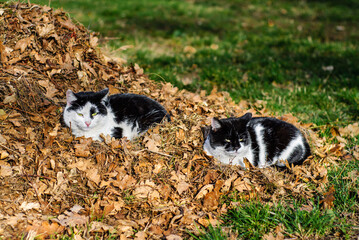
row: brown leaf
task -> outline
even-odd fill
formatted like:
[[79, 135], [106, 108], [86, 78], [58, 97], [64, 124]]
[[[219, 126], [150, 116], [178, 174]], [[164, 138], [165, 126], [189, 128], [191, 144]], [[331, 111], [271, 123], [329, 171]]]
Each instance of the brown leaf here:
[[[81, 139], [80, 143], [79, 144], [75, 144], [75, 155], [78, 157], [88, 157], [90, 154], [89, 146], [87, 145], [89, 145], [89, 141], [87, 140]], [[91, 143], [91, 140], [89, 137], [90, 141]]]
[[162, 228], [160, 226], [156, 225], [151, 225], [148, 229], [149, 232], [156, 235], [161, 235], [163, 232]]
[[49, 98], [53, 98], [58, 91], [55, 87], [54, 84], [53, 84], [48, 80], [42, 80], [38, 81], [39, 84], [40, 85], [46, 89], [46, 93], [45, 96]]
[[60, 233], [65, 229], [64, 227], [59, 225], [58, 223], [54, 222], [50, 224], [48, 221], [44, 221], [40, 224], [42, 225], [34, 225], [27, 228], [28, 231], [32, 230], [36, 231], [37, 235], [40, 239], [44, 239], [48, 236], [52, 235], [56, 233]]
[[54, 32], [55, 28], [56, 27], [52, 24], [47, 24], [43, 25], [38, 25], [36, 26], [36, 30], [40, 37], [44, 37], [48, 35], [49, 35]]
[[27, 37], [22, 39], [17, 42], [14, 48], [14, 50], [16, 50], [20, 49], [21, 53], [25, 51], [25, 50], [30, 44], [33, 40], [34, 38], [32, 34], [30, 37]]
[[330, 131], [333, 137], [338, 136], [340, 136], [340, 134], [337, 128], [336, 127], [332, 127], [331, 129], [330, 127]]
[[169, 234], [166, 238], [166, 240], [182, 240], [183, 238], [178, 235], [172, 234], [170, 236]]
[[87, 230], [91, 233], [92, 232], [104, 232], [106, 231], [115, 232], [115, 231], [114, 227], [109, 225], [102, 222], [99, 222], [95, 221], [90, 223], [91, 226], [89, 230]]
[[200, 190], [196, 196], [195, 198], [197, 199], [201, 199], [210, 192], [214, 189], [214, 185], [212, 184], [208, 184], [206, 185], [200, 189]]
[[339, 128], [339, 133], [340, 131], [341, 136], [349, 136], [354, 137], [358, 135], [359, 135], [359, 123], [357, 122], [352, 124], [351, 124], [343, 128]]
[[319, 202], [322, 203], [323, 203], [323, 207], [326, 209], [331, 209], [334, 205], [335, 196], [334, 198], [335, 191], [334, 186], [331, 186], [328, 191], [329, 192], [324, 193], [324, 198]]
[[234, 181], [233, 186], [233, 188], [237, 190], [239, 192], [248, 191], [252, 190], [251, 186], [249, 185], [251, 184], [249, 184], [243, 180], [239, 178], [238, 179]]
[[152, 138], [155, 136], [147, 137], [149, 136], [145, 136], [144, 140], [146, 148], [151, 151], [154, 152], [159, 152], [159, 148], [161, 144], [160, 142], [160, 138], [154, 138], [156, 139]]
[[184, 192], [188, 190], [191, 185], [184, 181], [182, 181], [178, 183], [176, 187], [177, 191], [180, 195]]
[[212, 191], [205, 195], [203, 203], [203, 207], [208, 209], [213, 210], [217, 208], [219, 203], [219, 194], [214, 191]]
[[9, 120], [14, 126], [18, 127], [22, 126], [20, 122], [19, 123], [19, 119], [9, 119]]
[[115, 206], [113, 202], [112, 204], [108, 205], [107, 204], [104, 208], [103, 215], [106, 216], [113, 210], [115, 209]]
[[86, 174], [87, 178], [94, 182], [95, 182], [98, 186], [101, 180], [101, 177], [98, 172], [98, 169], [88, 169], [86, 172]]
[[8, 157], [9, 155], [10, 154], [6, 151], [1, 151], [0, 156], [0, 160], [2, 160]]
[[147, 235], [145, 231], [140, 231], [136, 233], [135, 236], [135, 240], [146, 240], [147, 239]]
[[2, 42], [1, 40], [0, 42], [0, 62], [4, 63], [4, 65], [7, 61], [7, 58], [9, 54], [7, 52], [5, 49], [5, 47]]
[[122, 190], [125, 190], [135, 185], [136, 181], [137, 180], [133, 178], [133, 177], [129, 175], [125, 175], [121, 180], [113, 181], [113, 185], [118, 187]]

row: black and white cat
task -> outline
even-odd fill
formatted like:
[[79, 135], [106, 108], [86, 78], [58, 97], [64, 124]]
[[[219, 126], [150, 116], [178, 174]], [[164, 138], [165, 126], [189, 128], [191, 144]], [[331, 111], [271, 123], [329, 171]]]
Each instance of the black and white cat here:
[[304, 137], [296, 127], [288, 123], [277, 119], [265, 117], [258, 117], [252, 118], [252, 113], [248, 113], [243, 116], [238, 118], [233, 118], [221, 119], [213, 118], [210, 127], [203, 128], [204, 142], [203, 148], [207, 155], [212, 156], [221, 162], [226, 164], [239, 165], [245, 168], [243, 160], [245, 158], [254, 166], [261, 168], [267, 167], [273, 165], [284, 167], [286, 159], [289, 164], [301, 164], [311, 153], [309, 145]]
[[138, 136], [155, 123], [159, 123], [165, 118], [170, 119], [169, 115], [162, 105], [146, 96], [134, 94], [117, 94], [108, 96], [109, 90], [105, 89], [98, 92], [83, 92], [75, 93], [70, 90], [66, 91], [67, 99], [67, 104], [63, 113], [63, 119], [66, 125], [71, 129], [73, 134], [77, 137], [83, 136], [95, 140], [101, 140], [100, 134], [109, 135], [116, 138], [126, 137], [131, 140]]

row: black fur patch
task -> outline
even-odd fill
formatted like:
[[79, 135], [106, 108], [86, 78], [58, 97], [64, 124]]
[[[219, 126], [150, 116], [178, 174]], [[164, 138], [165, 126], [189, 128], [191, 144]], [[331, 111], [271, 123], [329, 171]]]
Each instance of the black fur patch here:
[[[251, 141], [251, 148], [254, 154], [253, 166], [258, 166], [259, 160], [259, 145], [255, 130], [258, 125], [262, 126], [263, 128], [261, 136], [266, 147], [267, 164], [270, 165], [275, 157], [280, 155], [294, 139], [301, 135], [300, 131], [293, 125], [277, 119], [262, 117], [251, 118], [251, 114], [247, 114], [239, 118], [230, 118], [218, 120], [220, 127], [214, 130], [210, 128], [206, 134], [205, 139], [209, 134], [210, 138], [210, 143], [213, 148], [219, 146], [223, 147], [228, 151], [239, 149], [239, 139], [242, 139], [243, 143], [247, 145]], [[300, 164], [311, 154], [309, 145], [303, 136], [304, 142], [304, 149], [300, 147], [296, 147], [287, 161], [290, 163]]]
[[89, 102], [96, 106], [98, 110], [98, 113], [103, 115], [107, 115], [107, 109], [103, 102], [102, 101], [108, 92], [108, 89], [107, 89], [97, 92], [84, 92], [74, 93], [76, 100], [72, 102], [70, 108], [69, 106], [68, 111], [75, 110], [75, 111], [82, 107], [87, 103]]
[[134, 123], [137, 122], [139, 126], [140, 132], [146, 131], [149, 127], [155, 123], [159, 123], [165, 118], [170, 120], [170, 117], [166, 110], [157, 102], [147, 97], [142, 95], [132, 94], [118, 94], [108, 97], [108, 105], [112, 110], [115, 116], [115, 121], [118, 123], [126, 120]]

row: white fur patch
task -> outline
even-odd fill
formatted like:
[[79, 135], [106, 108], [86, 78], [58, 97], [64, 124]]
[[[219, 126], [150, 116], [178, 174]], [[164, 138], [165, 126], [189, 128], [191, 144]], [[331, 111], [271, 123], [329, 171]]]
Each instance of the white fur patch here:
[[259, 157], [258, 166], [259, 168], [263, 168], [268, 166], [266, 162], [267, 154], [266, 156], [267, 149], [266, 151], [266, 146], [264, 142], [262, 130], [263, 132], [264, 128], [264, 127], [260, 125], [259, 125], [254, 128], [257, 140], [257, 141], [259, 148]]
[[241, 143], [241, 147], [238, 151], [234, 151], [230, 152], [226, 151], [224, 147], [219, 146], [215, 148], [212, 147], [210, 143], [209, 137], [207, 137], [203, 146], [204, 151], [205, 151], [208, 156], [212, 156], [222, 163], [225, 164], [235, 165], [239, 165], [245, 169], [244, 158], [247, 158], [253, 165], [254, 155], [251, 149], [250, 144], [246, 146], [242, 146], [242, 144]]
[[297, 137], [292, 140], [288, 145], [281, 153], [279, 156], [280, 157], [276, 157], [273, 159], [273, 163], [274, 163], [278, 166], [285, 166], [284, 160], [285, 161], [286, 161], [297, 147], [302, 147], [300, 148], [304, 149], [303, 137], [299, 134], [298, 133]]
[[[71, 128], [73, 134], [77, 137], [81, 137], [92, 138], [93, 140], [97, 140], [102, 141], [101, 134], [108, 135], [112, 136], [113, 131], [115, 127], [122, 128], [122, 137], [127, 137], [127, 139], [131, 140], [139, 136], [138, 130], [138, 125], [136, 122], [136, 127], [132, 129], [132, 124], [125, 120], [119, 123], [114, 122], [115, 117], [112, 111], [108, 108], [108, 114], [104, 115], [98, 114], [91, 119], [90, 116], [90, 111], [91, 107], [96, 107], [90, 103], [86, 103], [84, 107], [75, 111], [66, 111], [70, 106], [66, 106], [64, 113], [64, 120], [67, 126]], [[88, 127], [85, 122], [90, 123]], [[80, 113], [84, 116], [79, 116], [78, 113]]]

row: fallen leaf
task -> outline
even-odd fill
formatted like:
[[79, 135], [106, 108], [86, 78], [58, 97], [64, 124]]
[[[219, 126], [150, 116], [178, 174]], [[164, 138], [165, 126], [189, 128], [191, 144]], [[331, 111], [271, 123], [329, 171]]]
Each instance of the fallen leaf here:
[[6, 96], [3, 101], [4, 104], [12, 103], [16, 102], [16, 96], [17, 95], [13, 94], [9, 96]]
[[98, 172], [98, 169], [92, 169], [94, 168], [86, 170], [86, 174], [87, 178], [94, 182], [95, 183], [97, 184], [95, 185], [99, 185], [99, 184], [101, 180], [101, 177]]
[[54, 32], [55, 28], [56, 27], [52, 24], [47, 24], [43, 25], [38, 25], [36, 26], [36, 30], [40, 37], [44, 37], [48, 35], [49, 35]]
[[212, 192], [207, 193], [204, 198], [203, 205], [203, 207], [208, 209], [213, 210], [217, 208], [219, 203], [219, 195], [216, 191], [212, 191]]
[[351, 124], [343, 128], [339, 128], [340, 135], [343, 136], [349, 136], [354, 137], [358, 135], [359, 135], [359, 123], [357, 122], [352, 124]]
[[8, 157], [9, 155], [10, 154], [6, 151], [1, 151], [0, 156], [0, 160], [2, 160]]
[[322, 206], [326, 209], [331, 209], [334, 205], [335, 196], [334, 198], [335, 191], [334, 186], [331, 186], [328, 191], [329, 192], [324, 193], [324, 198], [319, 202], [324, 205]]
[[195, 198], [196, 199], [202, 199], [206, 194], [210, 192], [214, 189], [214, 185], [212, 184], [208, 184], [204, 186], [203, 186], [198, 193]]
[[157, 138], [156, 140], [147, 136], [144, 139], [145, 145], [147, 149], [153, 152], [159, 152], [159, 149], [160, 143]]
[[88, 157], [90, 154], [90, 152], [88, 144], [85, 142], [81, 142], [83, 143], [75, 144], [75, 155], [78, 157]]
[[182, 240], [183, 238], [177, 235], [173, 234], [169, 235], [166, 237], [166, 240]]
[[42, 225], [35, 224], [37, 225], [30, 226], [27, 228], [27, 232], [28, 231], [32, 230], [36, 232], [37, 237], [41, 239], [45, 239], [47, 237], [56, 233], [58, 234], [62, 232], [64, 229], [64, 227], [59, 225], [58, 223], [54, 222], [50, 224], [48, 221], [44, 221], [40, 224]]
[[136, 233], [135, 236], [135, 240], [146, 240], [148, 235], [147, 235], [145, 231], [140, 231]]
[[30, 37], [27, 37], [19, 40], [16, 44], [14, 48], [14, 50], [16, 50], [20, 49], [21, 53], [25, 51], [25, 50], [30, 44], [33, 40], [34, 38], [32, 34]]
[[41, 80], [37, 82], [40, 84], [38, 85], [40, 85], [46, 89], [46, 93], [45, 96], [51, 99], [53, 98], [58, 91], [55, 87], [50, 81], [46, 80]]
[[40, 208], [40, 204], [37, 202], [32, 202], [26, 203], [28, 202], [23, 202], [20, 207], [23, 211], [25, 211], [33, 209], [38, 209]]
[[115, 233], [115, 229], [114, 227], [109, 225], [102, 222], [94, 221], [95, 222], [91, 222], [90, 227], [90, 229], [88, 230], [90, 233], [93, 232], [101, 232], [108, 231], [113, 233], [114, 231]]
[[178, 183], [176, 188], [178, 193], [181, 195], [182, 193], [188, 190], [191, 185], [189, 183], [182, 181]]

